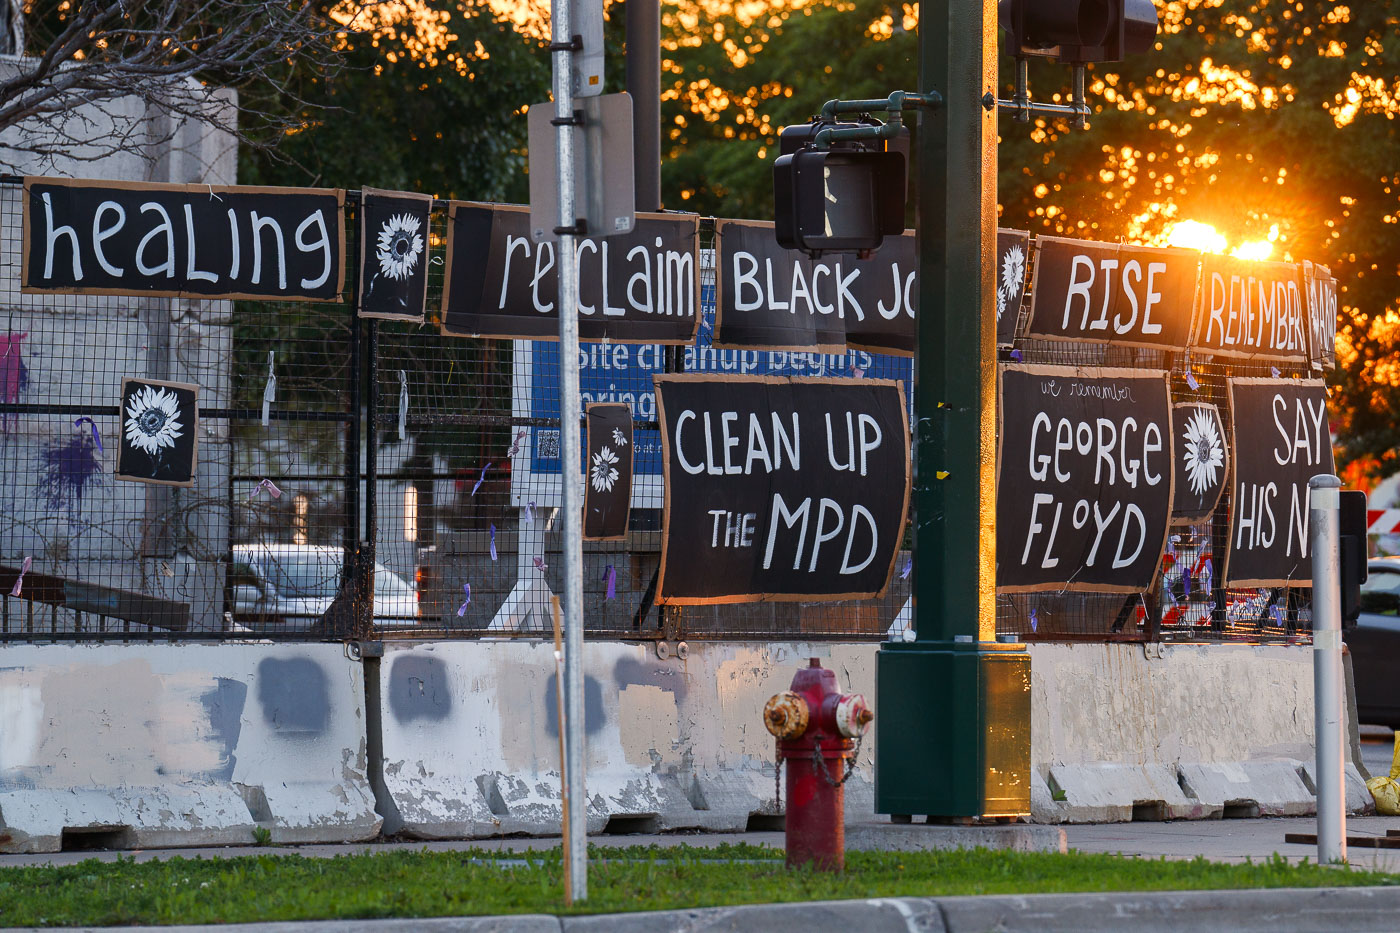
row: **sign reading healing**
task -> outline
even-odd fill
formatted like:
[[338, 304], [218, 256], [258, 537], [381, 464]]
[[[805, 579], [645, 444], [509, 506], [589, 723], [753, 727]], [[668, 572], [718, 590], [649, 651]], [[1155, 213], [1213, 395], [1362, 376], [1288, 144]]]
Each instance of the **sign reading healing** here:
[[1134, 592], [1150, 587], [1166, 542], [1171, 514], [1174, 451], [1168, 382], [1165, 372], [1131, 369], [1006, 365], [1000, 371], [1001, 406], [997, 493], [997, 590], [1004, 592], [1063, 590]]
[[1256, 357], [1298, 363], [1307, 363], [1308, 351], [1302, 294], [1297, 267], [1293, 263], [1252, 261], [1208, 253], [1202, 260], [1202, 289], [1192, 346], [1214, 354], [1239, 357]]
[[[581, 339], [660, 344], [687, 344], [695, 339], [699, 318], [698, 215], [638, 214], [633, 233], [598, 239], [578, 238], [575, 249], [579, 274], [579, 329]], [[528, 207], [453, 201], [449, 209], [446, 281], [444, 286], [442, 332], [446, 335], [505, 338], [558, 339], [556, 241], [535, 243], [530, 236]]]
[[1249, 378], [1229, 379], [1235, 462], [1233, 478], [1230, 535], [1225, 573], [1229, 586], [1311, 586], [1312, 570], [1309, 555], [1309, 479], [1314, 475], [1335, 472], [1324, 382]]
[[908, 505], [911, 467], [909, 429], [902, 387], [893, 380], [685, 375], [655, 376], [661, 426], [666, 499], [657, 603], [694, 604], [776, 600], [861, 599], [880, 595], [888, 584], [903, 532]]
[[340, 190], [155, 184], [28, 177], [24, 181], [22, 291], [115, 295], [339, 301], [344, 285], [344, 192]]
[[808, 350], [843, 353], [848, 346], [883, 353], [913, 354], [916, 337], [917, 286], [915, 241], [912, 233], [884, 239], [883, 245], [865, 260], [852, 253], [831, 254], [815, 261], [799, 251], [780, 247], [771, 222], [717, 221], [717, 248], [718, 314], [714, 345], [722, 348]]
[[1186, 345], [1190, 332], [1200, 254], [1190, 250], [1129, 246], [1053, 237], [1038, 237], [1030, 316], [1025, 336], [1054, 340], [1089, 341], [1155, 348], [1178, 349]]

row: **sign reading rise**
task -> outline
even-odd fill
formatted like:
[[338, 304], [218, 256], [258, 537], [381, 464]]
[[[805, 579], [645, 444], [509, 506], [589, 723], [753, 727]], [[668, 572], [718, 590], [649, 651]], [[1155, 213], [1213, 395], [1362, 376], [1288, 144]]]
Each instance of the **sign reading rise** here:
[[344, 283], [343, 190], [148, 184], [30, 177], [24, 183], [22, 290], [113, 295], [339, 301]]
[[889, 581], [907, 514], [911, 471], [909, 430], [902, 388], [896, 381], [690, 374], [655, 377], [662, 432], [666, 499], [657, 603], [695, 604], [774, 600], [860, 599], [880, 595]]
[[1229, 586], [1311, 586], [1312, 570], [1309, 555], [1309, 479], [1314, 475], [1335, 472], [1326, 404], [1326, 390], [1323, 382], [1248, 378], [1229, 379], [1235, 458], [1229, 547], [1227, 553], [1226, 578]]
[[1127, 369], [1007, 365], [1001, 368], [1001, 414], [997, 493], [997, 586], [999, 591], [1073, 590], [1133, 593], [1150, 587], [1164, 548], [1171, 516], [1174, 453], [1168, 384], [1165, 372]]
[[1090, 341], [1168, 349], [1184, 347], [1189, 337], [1200, 255], [1191, 250], [1128, 246], [1044, 236], [1036, 238], [1037, 252], [1027, 336], [1053, 340]]

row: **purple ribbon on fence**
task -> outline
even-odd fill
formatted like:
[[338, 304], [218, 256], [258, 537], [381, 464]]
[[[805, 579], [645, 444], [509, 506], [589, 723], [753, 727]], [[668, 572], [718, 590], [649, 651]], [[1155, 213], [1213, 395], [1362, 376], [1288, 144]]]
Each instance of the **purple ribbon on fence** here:
[[1188, 370], [1185, 374], [1185, 380], [1190, 388], [1194, 391], [1199, 390], [1199, 384], [1192, 372]]
[[519, 451], [523, 440], [527, 434], [526, 429], [522, 428], [517, 431], [512, 444], [508, 451], [508, 458], [514, 458]]
[[530, 501], [526, 503], [526, 514], [527, 520], [533, 523], [535, 518], [534, 513], [536, 505], [534, 501]]
[[496, 526], [492, 523], [490, 526], [490, 534], [489, 551], [491, 559], [495, 561], [498, 559], [496, 543]]
[[1022, 361], [1023, 358], [1021, 350], [1017, 349], [1013, 349], [1010, 354], [1011, 359], [1018, 362]]
[[616, 598], [616, 572], [613, 564], [609, 564], [606, 568], [604, 575], [606, 583], [606, 590], [605, 599], [610, 600]]
[[1188, 598], [1191, 591], [1191, 583], [1192, 577], [1189, 568], [1183, 568], [1182, 573], [1181, 580], [1183, 591], [1183, 599]]
[[457, 616], [463, 618], [471, 601], [471, 588], [469, 583], [463, 584], [465, 598], [457, 610]]
[[531, 560], [538, 571], [543, 572], [548, 566], [541, 557], [535, 556]]
[[253, 489], [248, 498], [249, 503], [262, 491], [265, 490], [275, 499], [279, 499], [281, 495], [281, 490], [269, 479], [263, 478]]
[[1213, 566], [1211, 558], [1207, 558], [1202, 569], [1201, 575], [1203, 588], [1207, 590], [1211, 588], [1213, 576]]
[[1031, 630], [1033, 633], [1037, 631], [1038, 627], [1038, 617], [1036, 608], [1031, 608], [1029, 618]]
[[12, 589], [9, 596], [15, 597], [19, 597], [21, 594], [23, 579], [32, 566], [32, 557], [26, 556], [23, 561], [20, 572]]
[[75, 427], [81, 427], [85, 421], [90, 427], [94, 442], [99, 452], [104, 452], [104, 449], [98, 428], [92, 418], [85, 416], [76, 419], [73, 423]]
[[484, 481], [487, 472], [493, 464], [488, 462], [482, 469], [480, 476], [473, 487], [471, 495], [474, 497]]
[[912, 569], [912, 557], [906, 558], [906, 562], [900, 574], [900, 578], [903, 580], [908, 578]]
[[865, 374], [865, 370], [861, 368], [857, 367], [852, 369], [852, 374], [854, 378], [858, 379], [862, 378]]
[[1275, 366], [1270, 367], [1272, 377], [1276, 379], [1281, 378], [1281, 373], [1279, 369]]
[[1270, 614], [1277, 625], [1282, 626], [1285, 624], [1279, 606], [1270, 606]]

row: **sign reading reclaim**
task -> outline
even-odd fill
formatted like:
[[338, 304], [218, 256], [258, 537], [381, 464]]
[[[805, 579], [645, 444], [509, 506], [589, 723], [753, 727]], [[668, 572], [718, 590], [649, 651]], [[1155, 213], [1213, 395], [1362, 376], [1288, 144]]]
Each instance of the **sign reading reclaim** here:
[[857, 599], [881, 595], [890, 579], [907, 512], [911, 461], [908, 421], [901, 385], [891, 380], [843, 380], [692, 374], [655, 376], [663, 439], [666, 500], [657, 603], [695, 604], [774, 600]]
[[915, 240], [912, 233], [888, 238], [868, 260], [851, 253], [835, 254], [816, 260], [777, 244], [772, 222], [721, 221], [717, 222], [719, 307], [715, 346], [723, 348], [797, 349], [839, 353], [850, 347], [885, 353], [912, 354], [915, 344], [917, 292]]
[[1291, 263], [1252, 261], [1208, 253], [1202, 261], [1202, 290], [1193, 346], [1215, 354], [1239, 357], [1255, 357], [1307, 363], [1308, 353], [1298, 267]]
[[[699, 318], [698, 215], [639, 214], [632, 233], [600, 239], [581, 238], [576, 246], [579, 274], [579, 328], [581, 339], [656, 344], [685, 344], [694, 340]], [[558, 339], [556, 242], [534, 243], [529, 232], [529, 208], [455, 201], [449, 208], [446, 281], [444, 287], [442, 332], [447, 335], [504, 338]]]
[[1072, 590], [1134, 593], [1150, 587], [1165, 545], [1171, 515], [1174, 459], [1168, 381], [1163, 371], [1010, 365], [1001, 367], [1001, 414], [997, 493], [997, 586], [999, 591]]
[[1234, 483], [1226, 577], [1229, 586], [1311, 586], [1312, 570], [1309, 555], [1309, 480], [1313, 475], [1335, 472], [1326, 405], [1326, 390], [1323, 382], [1245, 378], [1228, 380], [1234, 433]]
[[22, 290], [115, 295], [336, 301], [344, 286], [343, 190], [173, 185], [29, 177], [24, 182]]
[[1089, 341], [1169, 349], [1185, 347], [1189, 336], [1200, 254], [1191, 250], [1128, 246], [1044, 236], [1037, 238], [1037, 255], [1027, 336], [1056, 340]]

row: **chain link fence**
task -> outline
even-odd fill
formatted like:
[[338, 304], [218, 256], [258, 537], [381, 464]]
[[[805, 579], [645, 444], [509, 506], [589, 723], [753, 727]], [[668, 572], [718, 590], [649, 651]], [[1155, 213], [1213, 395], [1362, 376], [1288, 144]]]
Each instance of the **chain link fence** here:
[[[439, 333], [447, 211], [435, 204], [429, 232], [428, 318], [423, 324], [355, 318], [355, 301], [303, 303], [19, 294], [22, 187], [11, 178], [0, 183], [0, 229], [7, 266], [0, 359], [0, 592], [0, 640], [336, 639], [550, 636], [550, 594], [560, 592], [558, 353], [554, 343], [445, 337]], [[1154, 588], [1130, 597], [1075, 593], [1004, 595], [997, 599], [997, 632], [1034, 640], [1278, 639], [1307, 633], [1306, 590], [1223, 590], [1216, 574], [1227, 533], [1228, 492], [1209, 521], [1178, 528]], [[653, 604], [663, 525], [659, 497], [641, 494], [624, 541], [584, 542], [584, 613], [588, 637], [638, 639], [879, 640], [911, 623], [908, 539], [881, 600], [656, 608]], [[661, 456], [652, 373], [697, 370], [912, 379], [911, 361], [853, 350], [842, 356], [714, 348], [713, 225], [701, 224], [701, 335], [690, 347], [584, 344], [584, 400], [625, 402], [633, 408], [638, 486], [660, 492]], [[117, 481], [111, 472], [123, 417], [117, 400], [125, 376], [199, 385], [198, 459], [194, 485], [183, 488]], [[1168, 369], [1175, 401], [1216, 401], [1228, 423], [1227, 376], [1272, 374], [1268, 365], [1190, 361], [1183, 355], [1020, 340], [1013, 357], [1024, 362]], [[347, 282], [358, 279], [357, 192], [347, 203]]]

